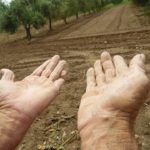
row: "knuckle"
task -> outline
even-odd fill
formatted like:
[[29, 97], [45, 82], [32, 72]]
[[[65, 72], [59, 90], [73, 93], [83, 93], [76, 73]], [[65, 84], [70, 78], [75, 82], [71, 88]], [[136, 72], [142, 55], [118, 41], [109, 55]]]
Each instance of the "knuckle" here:
[[48, 77], [49, 76], [49, 72], [48, 71], [44, 71], [43, 74], [44, 75]]
[[54, 80], [59, 76], [55, 73], [51, 75], [51, 78]]

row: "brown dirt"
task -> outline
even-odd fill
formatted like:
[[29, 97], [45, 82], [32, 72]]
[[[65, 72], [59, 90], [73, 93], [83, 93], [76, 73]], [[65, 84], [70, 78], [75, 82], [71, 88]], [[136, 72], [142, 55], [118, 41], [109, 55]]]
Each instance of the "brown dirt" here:
[[[64, 59], [68, 61], [68, 66], [69, 72], [67, 77], [65, 86], [55, 102], [44, 111], [35, 121], [21, 144], [19, 145], [18, 150], [46, 150], [51, 149], [50, 145], [54, 147], [64, 146], [66, 150], [76, 150], [80, 149], [80, 141], [77, 132], [76, 123], [77, 117], [76, 117], [81, 97], [85, 90], [85, 74], [88, 67], [92, 66], [94, 61], [98, 58], [101, 52], [105, 50], [109, 51], [113, 55], [120, 54], [128, 60], [134, 55], [138, 53], [142, 53], [146, 54], [148, 63], [147, 68], [148, 75], [150, 76], [150, 30], [148, 25], [143, 23], [143, 16], [132, 6], [125, 5], [125, 6], [120, 5], [105, 12], [86, 17], [78, 22], [68, 25], [60, 32], [55, 32], [55, 34], [39, 37], [29, 44], [24, 40], [17, 41], [12, 43], [6, 44], [0, 46], [0, 67], [7, 67], [14, 70], [17, 79], [21, 79], [32, 72], [33, 69], [35, 68], [45, 60], [54, 55], [59, 54]], [[136, 136], [139, 142], [139, 144], [142, 150], [150, 150], [150, 99], [148, 99], [141, 111], [136, 124]]]

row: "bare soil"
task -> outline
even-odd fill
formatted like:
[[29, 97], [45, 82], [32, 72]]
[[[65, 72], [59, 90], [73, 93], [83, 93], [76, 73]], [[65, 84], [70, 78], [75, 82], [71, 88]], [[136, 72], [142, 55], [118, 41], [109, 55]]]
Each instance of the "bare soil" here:
[[[64, 59], [68, 61], [68, 68], [69, 72], [67, 77], [65, 86], [55, 102], [50, 106], [37, 118], [24, 139], [22, 143], [18, 146], [18, 150], [54, 150], [58, 149], [73, 150], [80, 150], [80, 140], [77, 131], [76, 123], [77, 121], [77, 113], [81, 97], [85, 90], [85, 78], [86, 70], [93, 65], [94, 61], [99, 58], [100, 53], [105, 50], [109, 51], [113, 55], [119, 54], [125, 57], [127, 61], [133, 56], [138, 53], [144, 53], [147, 57], [147, 72], [150, 78], [150, 27], [147, 19], [142, 14], [143, 12], [130, 5], [121, 5], [102, 12], [85, 17], [85, 18], [61, 28], [57, 31], [53, 31], [52, 33], [35, 38], [30, 44], [24, 40], [19, 40], [9, 43], [0, 45], [0, 68], [6, 67], [11, 69], [15, 72], [17, 80], [23, 78], [32, 72], [32, 70], [42, 63], [43, 61], [56, 54], [58, 54]], [[142, 150], [150, 150], [150, 97], [143, 107], [137, 120], [136, 125], [136, 137]]]

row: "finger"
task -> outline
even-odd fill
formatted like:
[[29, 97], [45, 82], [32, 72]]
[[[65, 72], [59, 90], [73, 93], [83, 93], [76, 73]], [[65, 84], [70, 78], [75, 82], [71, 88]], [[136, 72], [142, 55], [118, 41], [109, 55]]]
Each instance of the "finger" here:
[[134, 68], [143, 69], [141, 70], [145, 71], [145, 61], [146, 59], [144, 54], [139, 54], [135, 56], [134, 56], [130, 63], [130, 67], [131, 69]]
[[66, 61], [62, 60], [62, 62], [61, 60], [51, 74], [49, 78], [50, 80], [54, 81], [61, 77], [62, 71], [64, 70], [66, 63]]
[[117, 55], [115, 56], [114, 57], [114, 63], [117, 76], [118, 75], [122, 74], [128, 70], [128, 66], [125, 61], [124, 58], [118, 55]]
[[106, 81], [108, 82], [112, 81], [115, 75], [115, 71], [111, 56], [110, 55], [108, 52], [103, 52], [101, 55], [101, 61], [105, 74]]
[[95, 87], [96, 87], [96, 83], [95, 74], [94, 68], [90, 68], [87, 72], [87, 86], [86, 91], [88, 91]]
[[46, 67], [42, 73], [42, 77], [43, 76], [49, 77], [59, 62], [60, 58], [60, 56], [59, 55], [55, 55], [55, 56], [51, 58], [51, 60]]
[[64, 78], [66, 76], [67, 72], [68, 71], [64, 70], [61, 72], [61, 77]]
[[58, 89], [59, 91], [63, 85], [65, 81], [65, 80], [61, 78], [57, 80], [54, 82], [54, 84]]
[[1, 69], [0, 71], [2, 75], [1, 80], [3, 80], [14, 81], [15, 76], [13, 72], [14, 71], [12, 71], [8, 69]]
[[103, 72], [100, 60], [97, 60], [94, 65], [94, 67], [96, 78], [96, 82], [98, 86], [100, 86], [104, 84], [105, 80], [105, 76]]
[[46, 61], [34, 71], [31, 75], [40, 76], [41, 76], [42, 73], [50, 62], [52, 60], [50, 59]]

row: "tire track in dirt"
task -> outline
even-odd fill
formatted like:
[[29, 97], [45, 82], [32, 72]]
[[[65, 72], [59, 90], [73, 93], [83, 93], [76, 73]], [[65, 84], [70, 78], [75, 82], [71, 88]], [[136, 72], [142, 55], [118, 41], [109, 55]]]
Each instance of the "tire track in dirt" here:
[[106, 33], [110, 34], [111, 33], [117, 33], [124, 31], [128, 31], [136, 29], [146, 28], [148, 26], [141, 25], [140, 22], [139, 18], [136, 15], [134, 10], [133, 12], [133, 7], [135, 6], [129, 5], [120, 5], [116, 7], [109, 10], [105, 12], [101, 15], [100, 16], [91, 18], [91, 21], [90, 21], [86, 24], [85, 25], [80, 27], [77, 31], [74, 31], [69, 34], [65, 34], [67, 35], [63, 37], [66, 38], [68, 38], [89, 36], [98, 34], [98, 35]]
[[[125, 8], [125, 5], [122, 9], [122, 10], [118, 19], [119, 19], [118, 24], [116, 27], [116, 30], [120, 30], [119, 29], [122, 23], [123, 17], [123, 16], [125, 13], [126, 6]], [[117, 18], [116, 17], [116, 19], [117, 19]]]
[[119, 7], [118, 12], [117, 10], [114, 16], [114, 17], [110, 23], [106, 26], [104, 31], [106, 32], [117, 31], [118, 31], [119, 28], [121, 24], [122, 18], [123, 14], [124, 16], [124, 11], [126, 8], [126, 6], [121, 6], [123, 7]]
[[[67, 50], [70, 51], [93, 51], [104, 50], [109, 48], [118, 47], [130, 48], [139, 49], [149, 48], [150, 46], [150, 45], [149, 45], [145, 43], [150, 43], [150, 39], [148, 38], [150, 33], [150, 31], [144, 31], [146, 32], [139, 31], [141, 32], [135, 32], [120, 34], [116, 34], [101, 36], [86, 37], [82, 38], [70, 39], [65, 39], [51, 42], [47, 43], [43, 42], [39, 43], [34, 43], [32, 44], [32, 48], [30, 51], [30, 44], [29, 46], [25, 46], [26, 51], [28, 54], [28, 59], [19, 61], [17, 64], [13, 65], [13, 61], [9, 66], [9, 68], [16, 69], [22, 68], [26, 68], [29, 66], [34, 66], [38, 65], [45, 60], [50, 57], [53, 52], [53, 54], [58, 50], [62, 52], [62, 53]], [[15, 51], [18, 51], [17, 54], [18, 56], [22, 56], [18, 53], [19, 52], [21, 51], [20, 47], [19, 49], [15, 48]], [[12, 55], [16, 55], [16, 53], [11, 53], [12, 57], [14, 56]]]
[[107, 11], [100, 16], [99, 16], [95, 18], [91, 19], [92, 20], [85, 25], [80, 27], [77, 31], [73, 31], [73, 32], [65, 36], [67, 37], [88, 36], [94, 34], [98, 34], [113, 31], [111, 30], [115, 28], [113, 25], [108, 31], [108, 27], [109, 27], [111, 23], [115, 21], [115, 18], [118, 18], [118, 14], [120, 14], [120, 12], [124, 6], [120, 6], [113, 8]]
[[122, 17], [122, 22], [120, 26], [119, 30], [134, 30], [139, 28], [139, 29], [144, 27], [144, 24], [141, 24], [140, 18], [138, 18], [135, 10], [136, 10], [135, 6], [132, 6], [128, 5], [125, 9], [123, 14]]

